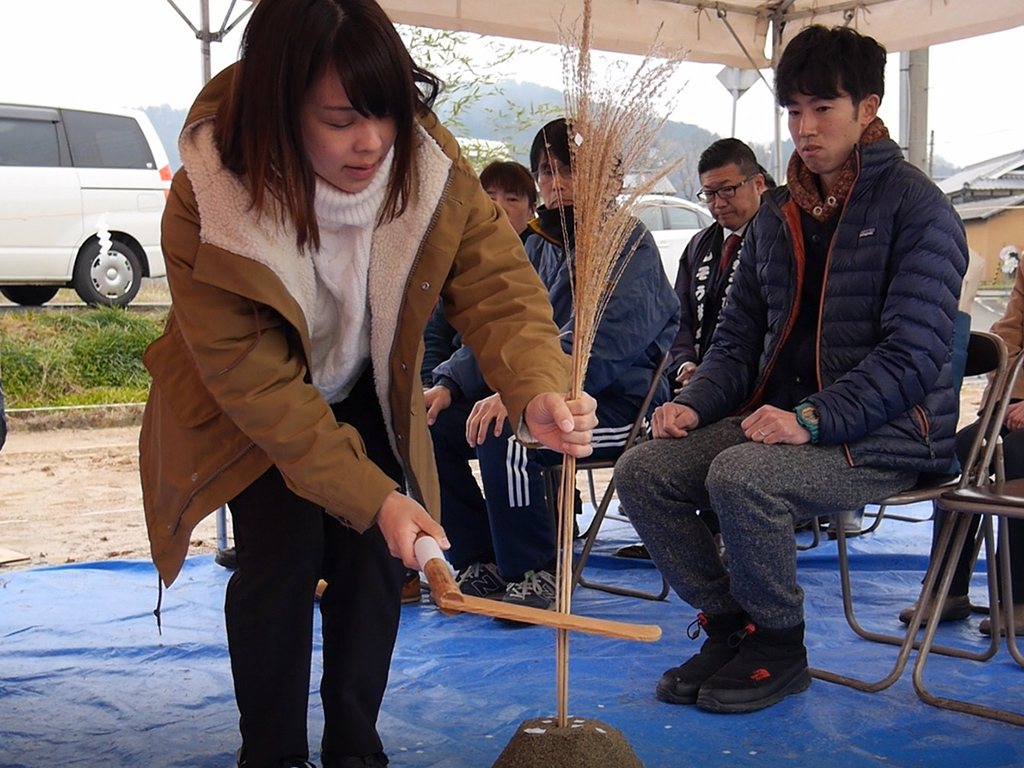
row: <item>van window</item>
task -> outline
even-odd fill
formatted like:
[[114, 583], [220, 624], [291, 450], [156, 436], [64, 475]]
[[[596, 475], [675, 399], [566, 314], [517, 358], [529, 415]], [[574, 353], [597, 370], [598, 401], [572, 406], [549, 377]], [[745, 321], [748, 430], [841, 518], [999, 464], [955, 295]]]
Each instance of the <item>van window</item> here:
[[683, 229], [687, 230], [700, 229], [704, 227], [697, 213], [681, 207], [674, 206], [665, 208], [668, 217], [669, 225], [669, 229]]
[[42, 120], [30, 120], [6, 118], [0, 118], [0, 166], [59, 167], [60, 163], [57, 127], [55, 123]]
[[62, 114], [67, 133], [73, 163], [76, 167], [87, 168], [156, 169], [156, 165], [147, 141], [136, 120], [130, 117], [69, 110], [63, 110]]
[[662, 217], [660, 208], [653, 206], [644, 206], [635, 211], [637, 216], [650, 230], [655, 231], [663, 229]]

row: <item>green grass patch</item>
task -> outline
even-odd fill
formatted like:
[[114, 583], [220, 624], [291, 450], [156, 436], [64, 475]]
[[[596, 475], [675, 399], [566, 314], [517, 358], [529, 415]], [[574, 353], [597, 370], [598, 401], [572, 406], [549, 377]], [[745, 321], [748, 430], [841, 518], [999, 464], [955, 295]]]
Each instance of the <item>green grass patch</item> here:
[[142, 363], [142, 355], [147, 346], [162, 332], [167, 311], [151, 313], [128, 312], [112, 308], [92, 308], [80, 311], [7, 313], [0, 320], [0, 365], [7, 409], [144, 402], [148, 394], [150, 378]]

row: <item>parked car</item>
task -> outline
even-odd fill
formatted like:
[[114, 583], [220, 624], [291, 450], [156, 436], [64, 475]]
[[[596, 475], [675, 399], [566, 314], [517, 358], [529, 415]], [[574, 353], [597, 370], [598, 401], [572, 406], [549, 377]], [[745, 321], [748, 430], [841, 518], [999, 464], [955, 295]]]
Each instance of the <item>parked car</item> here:
[[634, 214], [651, 230], [661, 255], [662, 262], [669, 280], [674, 284], [681, 255], [692, 237], [701, 230], [712, 224], [714, 220], [706, 209], [699, 205], [674, 196], [664, 195], [645, 195], [638, 198], [633, 207]]
[[165, 268], [160, 245], [160, 223], [172, 176], [165, 151], [148, 117], [141, 111], [127, 110], [102, 112], [0, 103], [0, 294], [21, 305], [40, 305], [51, 299], [61, 287], [72, 287], [86, 303], [125, 306], [137, 295], [142, 277], [163, 277]]

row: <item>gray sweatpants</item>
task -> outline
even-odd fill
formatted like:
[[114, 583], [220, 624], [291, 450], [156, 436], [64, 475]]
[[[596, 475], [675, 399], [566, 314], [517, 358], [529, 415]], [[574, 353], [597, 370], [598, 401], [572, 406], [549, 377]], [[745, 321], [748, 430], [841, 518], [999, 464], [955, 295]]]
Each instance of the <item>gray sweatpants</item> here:
[[[682, 439], [656, 439], [639, 444], [620, 458], [613, 473], [622, 507], [649, 550], [655, 564], [682, 600], [709, 615], [746, 611], [756, 623], [772, 629], [786, 629], [803, 622], [803, 592], [797, 582], [794, 522], [857, 508], [912, 486], [918, 477], [915, 471], [849, 466], [843, 446], [767, 445], [747, 440], [739, 425], [741, 417], [732, 417], [694, 431]], [[725, 568], [709, 528], [695, 515], [699, 508], [717, 512], [730, 565]]]

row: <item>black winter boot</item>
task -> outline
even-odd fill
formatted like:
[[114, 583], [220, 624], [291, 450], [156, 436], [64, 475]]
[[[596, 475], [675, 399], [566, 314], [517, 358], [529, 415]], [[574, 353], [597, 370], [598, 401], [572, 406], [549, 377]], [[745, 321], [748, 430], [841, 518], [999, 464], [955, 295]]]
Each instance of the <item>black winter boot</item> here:
[[677, 704], [693, 704], [697, 702], [698, 693], [703, 683], [737, 655], [737, 644], [742, 637], [742, 631], [750, 620], [745, 612], [712, 616], [698, 613], [697, 618], [686, 631], [690, 639], [696, 640], [702, 628], [707, 637], [699, 652], [682, 665], [668, 670], [663, 674], [656, 688], [656, 695], [660, 700]]
[[734, 658], [722, 667], [701, 686], [696, 702], [699, 708], [707, 711], [728, 713], [757, 711], [776, 703], [788, 695], [798, 693], [808, 688], [811, 682], [804, 643], [804, 622], [786, 629], [770, 629], [750, 624]]

